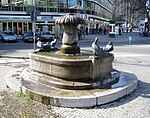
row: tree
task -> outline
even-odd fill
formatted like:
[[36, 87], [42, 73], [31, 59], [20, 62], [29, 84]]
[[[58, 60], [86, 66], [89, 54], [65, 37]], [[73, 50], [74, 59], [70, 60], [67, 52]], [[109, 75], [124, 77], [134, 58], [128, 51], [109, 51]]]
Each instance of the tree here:
[[121, 20], [127, 21], [128, 22], [132, 25], [134, 21], [134, 19], [139, 18], [140, 21], [140, 18], [145, 18], [145, 17], [147, 13], [146, 6], [146, 1], [148, 0], [114, 0], [115, 2], [114, 11], [113, 18], [116, 20], [120, 20], [118, 19], [122, 18]]

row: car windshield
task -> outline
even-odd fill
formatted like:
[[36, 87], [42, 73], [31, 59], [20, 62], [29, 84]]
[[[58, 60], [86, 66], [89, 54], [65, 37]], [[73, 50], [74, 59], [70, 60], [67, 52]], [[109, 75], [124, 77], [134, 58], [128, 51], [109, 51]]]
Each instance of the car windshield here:
[[4, 32], [5, 35], [14, 35], [14, 33], [12, 32]]
[[27, 32], [26, 31], [25, 36], [33, 36], [33, 32]]
[[51, 35], [50, 32], [43, 32], [43, 35]]

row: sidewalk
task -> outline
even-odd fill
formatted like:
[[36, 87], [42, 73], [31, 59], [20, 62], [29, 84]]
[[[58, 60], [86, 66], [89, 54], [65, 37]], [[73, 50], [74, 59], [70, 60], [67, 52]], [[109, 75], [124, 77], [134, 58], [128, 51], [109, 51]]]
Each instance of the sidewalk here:
[[86, 39], [85, 39], [81, 41], [86, 41], [93, 40], [93, 42], [96, 37], [97, 37], [101, 40], [99, 41], [106, 42], [110, 41], [115, 42], [124, 42], [128, 41], [130, 36], [131, 36], [132, 40], [132, 41], [139, 40], [145, 40], [150, 39], [150, 37], [140, 37], [138, 32], [133, 32], [129, 33], [122, 33], [122, 35], [121, 36], [117, 34], [115, 37], [116, 38], [109, 37], [109, 34], [104, 35], [102, 34], [94, 34], [86, 35]]
[[15, 56], [17, 55], [13, 56], [1, 56], [0, 54], [0, 64], [14, 63], [28, 62], [29, 60], [30, 59], [26, 56]]
[[28, 62], [29, 62], [29, 59], [24, 59], [16, 58], [12, 59], [11, 57], [11, 59], [5, 58], [0, 58], [0, 64], [14, 63]]

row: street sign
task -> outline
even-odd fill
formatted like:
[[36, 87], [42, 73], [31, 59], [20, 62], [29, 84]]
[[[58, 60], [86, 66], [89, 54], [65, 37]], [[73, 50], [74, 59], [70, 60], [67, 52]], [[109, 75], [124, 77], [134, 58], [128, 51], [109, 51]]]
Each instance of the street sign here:
[[40, 15], [40, 11], [37, 11], [33, 10], [33, 12], [31, 14], [31, 20], [32, 22], [36, 22], [37, 18], [37, 15], [38, 17]]
[[37, 18], [35, 15], [35, 12], [31, 13], [31, 20], [32, 22], [36, 22]]
[[34, 6], [30, 7], [29, 6], [27, 10], [26, 13], [31, 15], [31, 20], [32, 22], [36, 22], [37, 18], [37, 16], [41, 15], [40, 14], [40, 11], [38, 9], [36, 12], [36, 7]]

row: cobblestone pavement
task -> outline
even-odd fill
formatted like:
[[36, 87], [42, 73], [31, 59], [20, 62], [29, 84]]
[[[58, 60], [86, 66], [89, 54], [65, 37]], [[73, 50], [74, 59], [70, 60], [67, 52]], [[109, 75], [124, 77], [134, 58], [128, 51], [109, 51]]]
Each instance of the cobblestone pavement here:
[[[149, 77], [150, 69], [150, 54], [141, 54], [137, 52], [136, 54], [128, 53], [123, 53], [121, 54], [117, 52], [113, 52], [115, 53], [115, 59], [113, 65], [114, 68], [121, 71], [127, 71], [132, 72], [137, 76], [138, 80], [139, 80], [137, 89], [133, 92], [129, 94], [129, 95], [122, 98], [113, 102], [103, 105], [91, 108], [83, 108], [85, 109], [77, 108], [70, 108], [52, 107], [52, 113], [50, 112], [49, 107], [49, 106], [44, 105], [37, 102], [25, 102], [27, 105], [22, 106], [16, 101], [20, 101], [19, 100], [15, 101], [17, 106], [17, 103], [19, 107], [13, 107], [13, 111], [10, 110], [11, 106], [11, 102], [7, 102], [10, 104], [4, 103], [4, 98], [7, 98], [2, 94], [4, 91], [8, 91], [8, 93], [13, 94], [7, 87], [5, 82], [5, 78], [7, 74], [12, 74], [18, 72], [20, 72], [24, 67], [28, 66], [28, 61], [12, 62], [2, 63], [2, 61], [1, 60], [0, 67], [0, 117], [5, 118], [53, 118], [57, 117], [64, 118], [150, 118], [150, 75]], [[146, 49], [150, 49], [150, 45], [147, 45]], [[18, 112], [15, 108], [19, 108]], [[141, 45], [140, 44], [139, 48], [143, 46]], [[14, 99], [15, 96], [11, 98]], [[20, 115], [22, 113], [25, 115]], [[27, 115], [25, 114], [30, 114], [31, 115]], [[19, 112], [20, 109], [21, 112]], [[57, 115], [52, 115], [55, 114]]]

